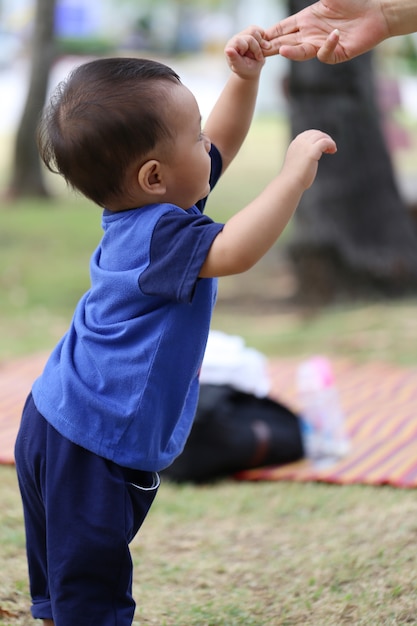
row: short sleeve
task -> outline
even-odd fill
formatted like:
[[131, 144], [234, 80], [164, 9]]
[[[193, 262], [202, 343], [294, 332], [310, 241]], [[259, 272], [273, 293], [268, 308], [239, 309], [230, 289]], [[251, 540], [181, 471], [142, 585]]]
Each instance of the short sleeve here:
[[181, 302], [191, 302], [197, 282], [199, 278], [199, 273], [214, 239], [223, 228], [223, 224], [215, 222], [195, 209], [192, 213], [172, 206], [172, 210], [162, 216], [157, 223], [152, 236], [150, 251], [150, 262], [148, 266], [139, 278], [139, 287], [145, 295], [157, 296]]

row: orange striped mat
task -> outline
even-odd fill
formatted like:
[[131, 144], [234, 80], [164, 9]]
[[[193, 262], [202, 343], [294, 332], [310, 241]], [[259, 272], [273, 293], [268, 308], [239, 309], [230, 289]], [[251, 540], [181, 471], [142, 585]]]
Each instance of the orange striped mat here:
[[[351, 441], [351, 451], [344, 459], [325, 469], [317, 469], [307, 460], [281, 466], [268, 467], [241, 472], [237, 477], [242, 480], [299, 481], [315, 481], [344, 484], [388, 485], [411, 488], [417, 486], [417, 368], [402, 368], [382, 363], [355, 364], [347, 361], [335, 361], [333, 365], [342, 406], [346, 419], [346, 429]], [[296, 361], [277, 361], [271, 363], [273, 395], [297, 409], [295, 386]]]
[[[331, 467], [319, 470], [315, 468], [306, 460], [291, 464], [257, 469], [239, 473], [238, 478], [244, 480], [318, 481], [345, 484], [361, 483], [375, 485], [387, 484], [398, 487], [417, 487], [417, 368], [402, 368], [382, 363], [357, 364], [337, 359], [333, 364], [342, 406], [346, 416], [347, 430], [351, 440], [351, 451], [347, 457]], [[42, 370], [47, 354], [36, 354], [31, 356], [0, 364], [0, 463], [12, 465], [14, 442], [24, 401], [34, 379]], [[289, 359], [275, 359], [270, 362], [270, 372], [272, 380], [272, 396], [297, 409], [295, 389], [295, 374], [298, 361]]]
[[0, 464], [14, 464], [14, 444], [24, 403], [34, 380], [41, 372], [48, 355], [42, 353], [6, 362], [0, 362]]

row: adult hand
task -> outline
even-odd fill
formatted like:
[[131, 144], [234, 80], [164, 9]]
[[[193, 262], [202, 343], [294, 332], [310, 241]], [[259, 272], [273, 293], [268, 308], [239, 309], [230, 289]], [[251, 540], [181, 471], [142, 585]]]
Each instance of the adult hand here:
[[353, 58], [371, 49], [391, 34], [380, 0], [320, 0], [297, 13], [284, 19], [280, 22], [265, 31], [265, 36], [271, 43], [271, 49], [265, 51], [265, 55], [278, 54], [295, 61], [302, 61], [317, 57], [320, 61], [331, 64], [339, 63]]

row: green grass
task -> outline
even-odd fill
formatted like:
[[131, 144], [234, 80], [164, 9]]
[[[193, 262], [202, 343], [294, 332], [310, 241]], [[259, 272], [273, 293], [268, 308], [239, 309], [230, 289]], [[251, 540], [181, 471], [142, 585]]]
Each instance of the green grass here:
[[15, 205], [5, 205], [0, 212], [0, 287], [2, 295], [0, 307], [0, 325], [8, 332], [3, 334], [0, 349], [0, 359], [51, 347], [56, 340], [65, 330], [77, 300], [89, 285], [88, 265], [90, 256], [100, 237], [100, 210], [80, 199], [66, 199], [59, 201], [30, 201]]
[[[89, 284], [89, 258], [101, 235], [100, 210], [80, 198], [67, 197], [54, 201], [33, 201], [15, 205], [5, 205], [0, 211], [0, 325], [8, 332], [3, 332], [0, 347], [0, 360], [52, 347], [66, 329], [76, 303]], [[272, 356], [304, 355], [318, 351], [331, 355], [352, 357], [358, 360], [388, 360], [403, 364], [413, 364], [415, 360], [415, 346], [417, 342], [417, 323], [415, 313], [416, 301], [353, 304], [310, 312], [283, 308], [273, 300], [282, 280], [279, 258], [272, 253], [268, 260], [244, 275], [222, 279], [219, 288], [219, 300], [213, 319], [213, 326], [228, 333], [242, 335], [249, 344]]]
[[[372, 626], [415, 624], [417, 611], [417, 557], [415, 547], [417, 503], [412, 491], [358, 486], [348, 487], [314, 484], [277, 483], [239, 483], [224, 481], [217, 484], [199, 487], [164, 484], [141, 531], [132, 543], [132, 556], [135, 568], [134, 595], [138, 603], [135, 625], [174, 626], [332, 626], [347, 624]], [[0, 543], [0, 554], [4, 565], [0, 570], [0, 626], [27, 626], [32, 623], [28, 616], [28, 596], [25, 566], [23, 527], [14, 469], [0, 468], [2, 503], [0, 518], [3, 539]]]
[[[225, 481], [204, 487], [163, 485], [144, 527], [131, 546], [135, 569], [134, 594], [138, 603], [135, 626], [272, 626], [401, 625], [417, 623], [416, 493], [401, 489], [286, 483], [240, 483]], [[66, 329], [77, 301], [89, 284], [88, 260], [100, 236], [100, 210], [81, 199], [61, 193], [52, 202], [27, 202], [17, 205], [3, 203], [0, 212], [0, 362], [23, 354], [50, 349]], [[291, 289], [291, 278], [279, 259], [279, 245], [259, 266], [244, 276], [222, 280], [213, 327], [244, 336], [248, 343], [272, 356], [299, 356], [319, 352], [360, 361], [375, 359], [414, 365], [417, 333], [416, 302], [364, 303], [307, 312], [278, 306], [279, 298]], [[30, 624], [23, 523], [14, 467], [0, 467], [0, 626], [26, 626]], [[286, 134], [284, 126], [270, 120], [258, 120], [245, 151], [221, 183], [210, 201], [209, 214], [221, 220], [253, 197], [278, 169]]]
[[417, 299], [394, 303], [367, 303], [331, 307], [311, 313], [300, 311], [258, 313], [236, 312], [224, 310], [220, 304], [213, 317], [213, 326], [230, 334], [237, 334], [243, 336], [248, 344], [256, 347], [269, 356], [302, 358], [317, 353], [325, 354], [332, 358], [348, 358], [358, 362], [373, 361], [385, 361], [407, 366], [416, 366], [417, 326], [416, 315]]

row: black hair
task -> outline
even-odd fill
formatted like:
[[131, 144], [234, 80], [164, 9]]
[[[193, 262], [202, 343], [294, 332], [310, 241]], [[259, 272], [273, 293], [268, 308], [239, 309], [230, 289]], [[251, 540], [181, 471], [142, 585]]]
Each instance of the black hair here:
[[108, 58], [94, 61], [81, 65], [70, 74], [67, 80], [59, 84], [41, 118], [38, 129], [38, 144], [40, 155], [49, 170], [62, 175], [70, 186], [78, 190], [99, 205], [103, 206], [123, 192], [126, 175], [129, 166], [145, 157], [160, 140], [173, 138], [167, 122], [167, 93], [166, 86], [168, 82], [180, 84], [179, 76], [168, 66], [151, 60], [131, 58]]

